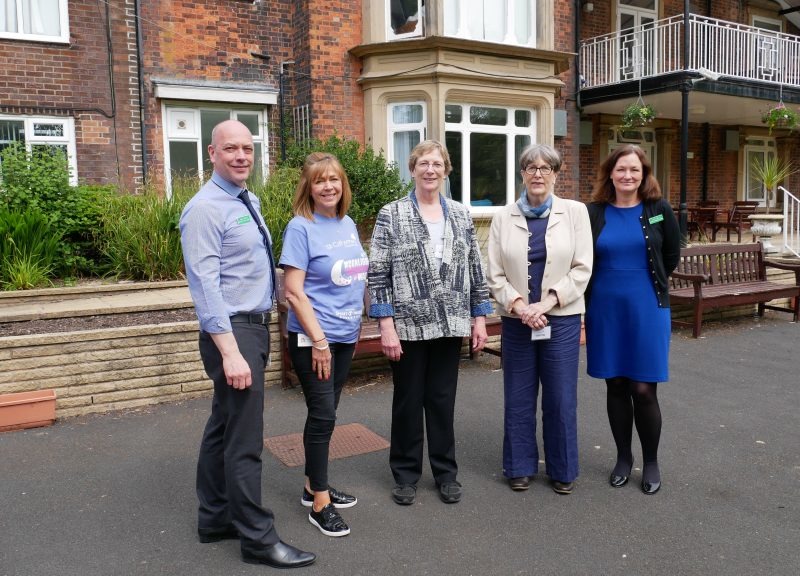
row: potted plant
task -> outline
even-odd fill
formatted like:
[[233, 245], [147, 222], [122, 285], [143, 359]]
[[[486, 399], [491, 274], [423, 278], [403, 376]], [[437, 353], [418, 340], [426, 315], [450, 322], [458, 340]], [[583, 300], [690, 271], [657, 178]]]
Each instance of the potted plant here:
[[629, 105], [623, 110], [622, 117], [622, 128], [628, 128], [644, 126], [651, 123], [657, 115], [654, 107], [639, 100]]
[[777, 185], [789, 176], [797, 171], [791, 161], [784, 161], [773, 155], [767, 155], [762, 161], [758, 158], [754, 159], [751, 166], [754, 174], [762, 183], [765, 194], [766, 213], [769, 214], [770, 205], [770, 201], [776, 192]]
[[791, 131], [798, 126], [800, 120], [796, 111], [788, 107], [781, 101], [777, 105], [766, 110], [762, 115], [762, 122], [768, 126], [770, 135], [774, 128], [785, 128]]

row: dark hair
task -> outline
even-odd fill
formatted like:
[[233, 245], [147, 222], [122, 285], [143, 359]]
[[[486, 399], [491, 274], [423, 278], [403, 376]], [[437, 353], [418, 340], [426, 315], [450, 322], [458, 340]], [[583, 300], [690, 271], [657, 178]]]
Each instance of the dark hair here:
[[340, 162], [333, 154], [321, 152], [315, 152], [308, 155], [304, 163], [300, 179], [297, 186], [292, 208], [295, 215], [304, 217], [313, 221], [314, 203], [311, 194], [311, 185], [319, 177], [329, 170], [340, 178], [342, 185], [342, 196], [337, 205], [337, 216], [340, 220], [346, 215], [352, 201], [352, 193], [347, 176]]
[[630, 144], [618, 148], [611, 152], [604, 162], [600, 165], [591, 198], [591, 202], [606, 203], [614, 201], [616, 197], [616, 191], [610, 176], [621, 157], [634, 154], [638, 157], [642, 165], [642, 180], [638, 190], [638, 196], [643, 201], [650, 201], [659, 199], [663, 196], [659, 184], [653, 175], [651, 163], [642, 149], [638, 146]]

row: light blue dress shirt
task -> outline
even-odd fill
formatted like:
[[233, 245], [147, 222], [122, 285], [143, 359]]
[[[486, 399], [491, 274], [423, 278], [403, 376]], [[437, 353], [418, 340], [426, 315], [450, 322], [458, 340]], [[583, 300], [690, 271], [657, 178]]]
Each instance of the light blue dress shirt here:
[[[180, 219], [181, 240], [189, 289], [194, 303], [201, 330], [210, 333], [232, 332], [230, 316], [240, 313], [269, 311], [273, 305], [273, 292], [270, 263], [261, 234], [243, 202], [237, 198], [242, 189], [221, 177], [215, 172], [209, 180], [185, 206]], [[260, 202], [251, 192], [250, 199], [260, 217]]]

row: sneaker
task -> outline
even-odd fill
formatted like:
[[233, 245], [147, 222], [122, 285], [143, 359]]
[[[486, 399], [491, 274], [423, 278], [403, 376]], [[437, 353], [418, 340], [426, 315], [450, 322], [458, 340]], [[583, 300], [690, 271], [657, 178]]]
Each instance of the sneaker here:
[[566, 483], [554, 480], [552, 483], [552, 489], [557, 493], [563, 495], [568, 495], [572, 493], [574, 488], [574, 482], [566, 482]]
[[318, 512], [312, 508], [308, 516], [310, 523], [317, 527], [325, 535], [333, 537], [339, 537], [348, 535], [351, 531], [331, 502]]
[[400, 505], [410, 505], [414, 503], [416, 492], [416, 486], [411, 484], [398, 484], [391, 490], [392, 497], [395, 502]]
[[[358, 501], [356, 497], [339, 491], [331, 487], [328, 490], [331, 502], [337, 509], [354, 507]], [[308, 507], [312, 507], [314, 499], [314, 495], [304, 488], [301, 500], [302, 505]]]
[[459, 502], [462, 496], [462, 487], [460, 483], [456, 481], [445, 482], [439, 485], [439, 494], [442, 501], [446, 503], [455, 503]]

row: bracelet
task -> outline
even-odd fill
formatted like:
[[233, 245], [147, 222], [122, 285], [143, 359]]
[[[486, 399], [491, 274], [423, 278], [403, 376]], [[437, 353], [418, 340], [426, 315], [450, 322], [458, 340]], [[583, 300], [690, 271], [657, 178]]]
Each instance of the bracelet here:
[[324, 347], [320, 347], [314, 346], [312, 344], [312, 348], [319, 351], [324, 351], [329, 349], [329, 345], [327, 343]]
[[312, 340], [312, 343], [315, 343], [320, 342], [327, 339], [325, 335], [319, 339], [315, 340]]

